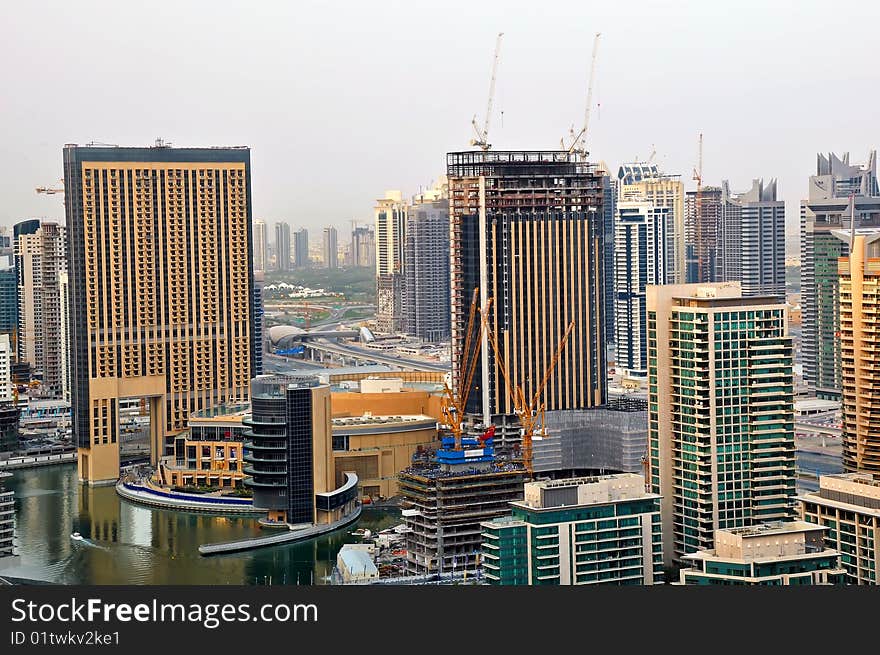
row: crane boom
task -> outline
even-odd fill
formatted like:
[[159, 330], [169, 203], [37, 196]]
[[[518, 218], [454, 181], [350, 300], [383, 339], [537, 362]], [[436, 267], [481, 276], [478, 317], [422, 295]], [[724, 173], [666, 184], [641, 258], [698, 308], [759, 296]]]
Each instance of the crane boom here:
[[503, 32], [499, 32], [496, 39], [496, 43], [491, 71], [487, 108], [484, 123], [482, 130], [476, 124], [476, 115], [472, 121], [473, 128], [476, 134], [476, 138], [471, 140], [471, 145], [479, 146], [483, 150], [489, 150], [491, 146], [488, 141], [488, 137], [491, 117], [492, 108], [494, 100], [497, 70], [500, 55], [500, 51]]
[[[697, 244], [704, 244], [702, 212], [702, 191], [703, 169], [703, 134], [700, 132], [698, 144], [698, 162], [696, 167], [693, 172], [693, 180], [695, 180], [697, 185], [695, 196], [694, 209], [694, 224], [696, 240]], [[703, 252], [697, 252], [697, 282], [704, 282], [703, 274], [704, 260]], [[698, 249], [703, 247], [698, 245]]]

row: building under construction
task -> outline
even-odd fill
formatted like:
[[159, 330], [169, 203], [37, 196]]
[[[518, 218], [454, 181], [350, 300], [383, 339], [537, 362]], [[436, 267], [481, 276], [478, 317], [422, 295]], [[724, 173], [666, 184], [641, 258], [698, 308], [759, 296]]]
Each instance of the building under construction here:
[[454, 438], [443, 438], [443, 449], [436, 451], [424, 451], [414, 456], [412, 466], [399, 474], [399, 486], [403, 499], [403, 515], [406, 527], [407, 572], [414, 575], [478, 569], [481, 544], [481, 523], [510, 513], [509, 502], [522, 500], [526, 472], [520, 463], [496, 459], [491, 436], [477, 439], [463, 438], [461, 450], [454, 450]]

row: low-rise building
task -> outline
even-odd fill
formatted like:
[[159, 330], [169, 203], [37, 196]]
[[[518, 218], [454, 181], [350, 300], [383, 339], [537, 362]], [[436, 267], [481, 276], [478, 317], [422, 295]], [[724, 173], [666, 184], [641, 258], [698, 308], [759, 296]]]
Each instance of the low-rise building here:
[[840, 552], [842, 566], [847, 571], [847, 583], [857, 585], [877, 585], [877, 565], [880, 540], [880, 477], [867, 473], [850, 473], [819, 476], [819, 490], [798, 496], [800, 515], [803, 519], [828, 528], [824, 535], [825, 545]]
[[802, 521], [773, 521], [749, 527], [716, 530], [714, 538], [715, 548], [684, 555], [683, 560], [692, 566], [680, 571], [680, 585], [812, 585], [845, 584], [846, 572], [841, 566], [839, 552], [826, 547], [823, 538], [826, 527]]
[[660, 496], [646, 492], [643, 475], [625, 473], [612, 475], [525, 483], [524, 501], [510, 503], [511, 515], [482, 523], [482, 562], [484, 578], [492, 585], [651, 585], [663, 582]]
[[379, 578], [379, 572], [373, 559], [375, 549], [369, 544], [345, 544], [338, 553], [336, 566], [342, 584], [367, 584]]

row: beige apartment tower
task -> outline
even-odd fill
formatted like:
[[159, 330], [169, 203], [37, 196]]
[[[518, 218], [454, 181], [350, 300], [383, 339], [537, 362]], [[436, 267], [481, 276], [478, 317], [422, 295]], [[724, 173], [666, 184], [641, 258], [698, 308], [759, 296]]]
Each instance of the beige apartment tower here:
[[249, 148], [172, 148], [160, 144], [152, 148], [64, 146], [65, 204], [69, 244], [70, 360], [72, 419], [77, 442], [80, 481], [90, 484], [110, 483], [119, 477], [119, 400], [125, 398], [146, 398], [150, 409], [152, 464], [162, 455], [173, 453], [173, 437], [185, 427], [190, 413], [227, 401], [247, 398], [253, 373], [254, 347], [251, 301], [253, 282], [251, 241], [250, 154]]
[[846, 472], [880, 473], [880, 314], [880, 295], [880, 228], [861, 228], [853, 230], [834, 230], [833, 234], [849, 244], [850, 256], [838, 259], [840, 315], [839, 336], [841, 356], [843, 465]]

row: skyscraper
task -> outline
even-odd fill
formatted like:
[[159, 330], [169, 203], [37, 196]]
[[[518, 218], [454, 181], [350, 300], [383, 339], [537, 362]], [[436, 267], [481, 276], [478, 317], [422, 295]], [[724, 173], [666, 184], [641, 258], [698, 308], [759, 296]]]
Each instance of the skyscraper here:
[[851, 212], [850, 195], [854, 198], [856, 227], [880, 226], [880, 193], [878, 189], [876, 151], [871, 151], [866, 165], [851, 165], [848, 152], [841, 159], [834, 154], [817, 154], [817, 174], [810, 177], [808, 198], [801, 203], [801, 299], [803, 314], [801, 351], [805, 383], [816, 388], [817, 396], [838, 400], [841, 388], [839, 328], [838, 258], [847, 254], [846, 245], [831, 233], [838, 229], [849, 229]]
[[263, 290], [265, 282], [265, 273], [262, 271], [255, 271], [254, 275], [252, 316], [253, 320], [254, 360], [254, 376], [262, 375], [264, 371], [263, 362], [263, 356], [266, 350], [265, 341], [266, 330], [264, 305], [263, 296]]
[[66, 271], [60, 274], [59, 279], [60, 309], [61, 313], [60, 322], [60, 341], [62, 348], [60, 364], [61, 368], [61, 398], [69, 403], [71, 399], [71, 383], [70, 356], [71, 345], [69, 327], [70, 322], [69, 303], [69, 273]]
[[15, 399], [15, 388], [12, 377], [12, 362], [14, 361], [15, 355], [9, 334], [0, 334], [0, 405], [4, 405], [9, 403], [13, 403]]
[[670, 564], [695, 551], [712, 548], [715, 530], [750, 526], [764, 521], [791, 518], [796, 481], [794, 429], [792, 340], [788, 332], [788, 307], [772, 298], [742, 297], [739, 282], [649, 287], [647, 291], [649, 380], [649, 478], [651, 491], [661, 496], [665, 561]]
[[62, 341], [62, 317], [60, 277], [67, 269], [65, 228], [55, 223], [43, 222], [34, 233], [19, 233], [15, 242], [15, 261], [18, 284], [17, 298], [18, 310], [17, 352], [19, 361], [29, 363], [35, 376], [42, 380], [40, 395], [50, 398], [61, 398], [63, 394], [63, 360], [68, 346]]
[[338, 268], [338, 252], [337, 231], [335, 227], [330, 226], [323, 229], [323, 259], [325, 267], [331, 269]]
[[[511, 378], [523, 384], [526, 395], [533, 393], [548, 367], [557, 343], [572, 320], [575, 328], [544, 393], [547, 411], [600, 406], [605, 402], [607, 380], [605, 342], [603, 180], [596, 166], [579, 160], [578, 156], [564, 151], [472, 151], [447, 154], [450, 204], [450, 232], [453, 362], [457, 362], [464, 340], [473, 289], [479, 288], [483, 307], [491, 296], [494, 302], [488, 321], [498, 338]], [[467, 411], [493, 423], [493, 416], [510, 416], [513, 412], [494, 354], [484, 340]], [[518, 439], [518, 432], [495, 438], [503, 446], [512, 445], [511, 439]], [[459, 374], [453, 363], [452, 379], [457, 381]]]
[[290, 270], [291, 266], [290, 247], [291, 243], [290, 227], [288, 223], [284, 222], [278, 222], [275, 224], [276, 262], [276, 270], [281, 271], [286, 271]]
[[64, 149], [66, 223], [69, 231], [70, 322], [73, 426], [78, 446], [80, 480], [93, 484], [116, 480], [119, 470], [119, 399], [145, 398], [150, 407], [152, 461], [173, 452], [174, 436], [185, 428], [191, 412], [247, 396], [255, 358], [251, 311], [253, 284], [251, 246], [250, 150], [246, 148], [95, 147], [68, 145]]
[[374, 267], [376, 254], [375, 233], [372, 227], [366, 226], [361, 226], [353, 228], [351, 243], [351, 265], [354, 267]]
[[268, 270], [267, 234], [265, 221], [257, 220], [254, 224], [254, 241], [253, 245], [254, 255], [254, 271], [264, 271]]
[[685, 254], [685, 223], [684, 186], [679, 175], [664, 174], [657, 165], [644, 162], [635, 162], [621, 165], [618, 171], [618, 200], [641, 200], [649, 202], [656, 208], [666, 208], [671, 215], [674, 228], [672, 237], [674, 253], [674, 283], [684, 283], [686, 271]]
[[295, 267], [302, 268], [308, 267], [310, 262], [309, 247], [309, 239], [308, 232], [304, 227], [295, 231], [293, 235], [294, 259]]
[[0, 263], [0, 334], [9, 334], [15, 342], [18, 320], [18, 283], [14, 263], [7, 265]]
[[845, 472], [880, 473], [880, 365], [880, 334], [877, 330], [877, 314], [880, 306], [880, 228], [862, 228], [854, 230], [836, 230], [831, 233], [841, 240], [849, 254], [839, 260], [840, 329], [839, 334], [841, 358], [843, 463]]
[[407, 208], [400, 191], [387, 191], [385, 197], [377, 200], [374, 210], [375, 218], [376, 267], [377, 283], [377, 329], [382, 332], [390, 333], [402, 331], [403, 327], [402, 307], [405, 234]]
[[732, 196], [727, 180], [722, 183], [721, 218], [719, 225], [716, 274], [718, 281], [741, 281], [743, 296], [774, 296], [782, 302], [785, 298], [785, 206], [783, 201], [777, 199], [776, 179], [765, 186], [762, 179], [754, 179], [750, 191]]
[[428, 341], [441, 341], [450, 337], [449, 235], [449, 206], [448, 195], [435, 196], [423, 194], [414, 198], [407, 212], [405, 232], [405, 250], [404, 289], [402, 295], [403, 328], [406, 333]]
[[673, 214], [668, 207], [655, 207], [650, 201], [619, 201], [617, 208], [615, 243], [615, 280], [616, 364], [632, 375], [642, 376], [647, 375], [646, 305], [646, 285], [672, 284], [675, 274], [675, 251]]
[[685, 201], [685, 223], [686, 283], [702, 283], [719, 281], [718, 269], [719, 243], [719, 232], [722, 214], [722, 187], [707, 186], [702, 188], [698, 199], [696, 191], [687, 191]]
[[605, 338], [606, 344], [614, 343], [616, 336], [614, 301], [614, 282], [615, 218], [619, 181], [610, 174], [610, 169], [605, 162], [601, 162], [598, 167], [603, 174], [603, 191], [604, 265], [605, 328]]

